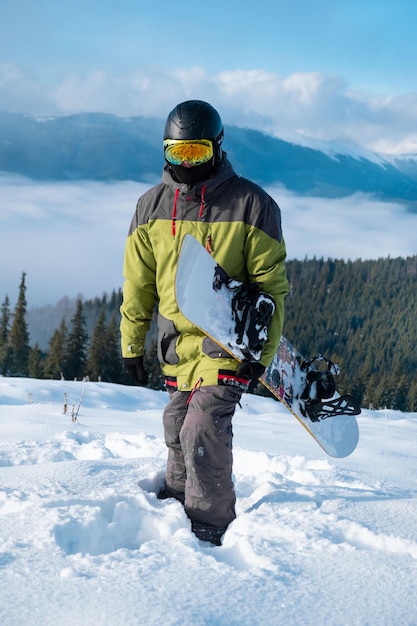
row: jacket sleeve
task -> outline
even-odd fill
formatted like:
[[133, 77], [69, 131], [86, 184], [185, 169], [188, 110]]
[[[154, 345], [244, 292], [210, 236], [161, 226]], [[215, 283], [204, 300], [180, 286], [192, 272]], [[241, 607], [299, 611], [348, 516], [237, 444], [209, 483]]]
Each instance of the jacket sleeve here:
[[283, 328], [284, 318], [284, 303], [285, 297], [288, 292], [288, 284], [285, 265], [286, 249], [281, 230], [281, 219], [279, 207], [271, 198], [263, 208], [263, 223], [256, 226], [251, 226], [246, 238], [245, 253], [249, 282], [259, 282], [262, 290], [269, 294], [275, 299], [276, 309], [269, 328], [268, 339], [262, 352], [261, 363], [267, 367], [271, 362], [278, 347]]
[[147, 224], [132, 227], [126, 242], [124, 260], [124, 272], [125, 281], [123, 287], [123, 302], [120, 309], [121, 315], [121, 321], [120, 328], [121, 334], [122, 356], [127, 358], [143, 355], [146, 335], [149, 328], [157, 300], [156, 283], [156, 263], [147, 233]]

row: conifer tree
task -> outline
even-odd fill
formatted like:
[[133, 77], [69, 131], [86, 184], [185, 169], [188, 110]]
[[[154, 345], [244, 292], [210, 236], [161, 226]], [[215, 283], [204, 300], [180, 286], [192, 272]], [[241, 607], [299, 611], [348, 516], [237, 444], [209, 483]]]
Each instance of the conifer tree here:
[[409, 393], [408, 411], [416, 412], [417, 410], [417, 384], [415, 380], [414, 379], [410, 386]]
[[86, 373], [87, 351], [87, 345], [88, 337], [86, 329], [86, 325], [82, 300], [78, 299], [76, 307], [76, 310], [71, 320], [71, 326], [68, 338], [66, 350], [66, 371], [65, 376], [69, 379], [82, 379]]
[[28, 373], [29, 377], [39, 379], [43, 378], [43, 370], [42, 351], [40, 350], [38, 342], [36, 342], [35, 346], [31, 347], [29, 352], [28, 367]]
[[25, 280], [26, 274], [23, 272], [19, 289], [19, 293], [17, 303], [14, 312], [13, 320], [8, 338], [8, 344], [10, 348], [10, 374], [13, 376], [28, 376], [28, 364], [30, 347], [29, 346], [29, 335], [26, 320], [27, 305], [25, 292], [26, 290]]
[[105, 338], [106, 334], [105, 319], [105, 313], [104, 308], [100, 313], [96, 324], [94, 328], [88, 353], [87, 370], [89, 378], [96, 381], [103, 379], [103, 370], [105, 369], [106, 353], [106, 343]]
[[121, 355], [121, 346], [119, 325], [117, 313], [114, 311], [106, 331], [105, 337], [106, 365], [103, 374], [103, 379], [109, 381], [117, 383], [121, 382], [123, 375], [123, 367]]
[[65, 321], [65, 317], [63, 317], [60, 326], [55, 331], [49, 342], [49, 351], [46, 357], [44, 365], [44, 374], [45, 378], [55, 379], [59, 379], [65, 376], [66, 362], [66, 353], [67, 329]]
[[10, 328], [10, 321], [11, 317], [10, 306], [10, 302], [7, 294], [1, 307], [0, 328], [0, 375], [6, 376], [10, 367], [10, 348], [8, 343], [8, 339]]
[[91, 380], [101, 380], [109, 382], [120, 382], [122, 374], [122, 365], [120, 351], [120, 334], [117, 321], [116, 314], [113, 314], [108, 326], [105, 325], [105, 309], [102, 309], [93, 332], [89, 350], [87, 370]]

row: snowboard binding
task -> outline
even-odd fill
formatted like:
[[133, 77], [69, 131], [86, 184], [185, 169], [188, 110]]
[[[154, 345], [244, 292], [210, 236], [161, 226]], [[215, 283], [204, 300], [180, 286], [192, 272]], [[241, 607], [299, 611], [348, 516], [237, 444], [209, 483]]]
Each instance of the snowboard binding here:
[[[300, 368], [306, 372], [305, 385], [300, 396], [300, 409], [304, 416], [308, 416], [312, 422], [317, 422], [336, 415], [355, 415], [360, 414], [361, 410], [358, 404], [352, 396], [347, 394], [333, 398], [336, 392], [336, 385], [334, 376], [340, 374], [340, 367], [322, 355], [320, 353], [308, 361], [304, 361]], [[317, 369], [314, 364], [325, 362], [327, 369]]]
[[241, 346], [243, 355], [250, 360], [259, 360], [264, 345], [268, 337], [268, 327], [275, 310], [275, 301], [270, 295], [260, 291], [258, 283], [252, 284], [243, 284], [237, 288], [232, 300], [232, 312], [235, 325], [236, 341], [237, 345]]
[[258, 361], [268, 337], [268, 328], [276, 307], [274, 298], [266, 293], [261, 291], [259, 283], [244, 283], [229, 277], [220, 266], [216, 266], [213, 283], [214, 292], [220, 290], [223, 284], [233, 292], [231, 303], [234, 326], [234, 332], [236, 336], [236, 345], [240, 347], [242, 353], [245, 358], [252, 361]]

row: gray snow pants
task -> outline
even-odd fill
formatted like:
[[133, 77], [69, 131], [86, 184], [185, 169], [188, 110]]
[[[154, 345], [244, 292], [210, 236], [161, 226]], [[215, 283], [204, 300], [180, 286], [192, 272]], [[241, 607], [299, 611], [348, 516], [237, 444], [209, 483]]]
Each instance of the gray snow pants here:
[[168, 448], [168, 457], [165, 481], [166, 494], [183, 502], [186, 513], [192, 521], [219, 527], [227, 527], [235, 517], [235, 493], [232, 478], [232, 418], [241, 396], [241, 391], [227, 386], [203, 386], [192, 392], [173, 392], [163, 414], [165, 441]]

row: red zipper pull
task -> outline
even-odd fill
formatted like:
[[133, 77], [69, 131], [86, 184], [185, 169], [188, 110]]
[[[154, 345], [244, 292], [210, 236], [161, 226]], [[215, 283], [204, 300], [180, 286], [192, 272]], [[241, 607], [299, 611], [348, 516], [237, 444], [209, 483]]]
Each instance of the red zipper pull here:
[[208, 235], [206, 241], [206, 249], [209, 254], [212, 254], [212, 239], [211, 235]]
[[203, 381], [203, 378], [201, 377], [200, 376], [194, 385], [194, 386], [187, 401], [187, 405], [189, 404], [194, 394], [198, 389], [201, 385]]

